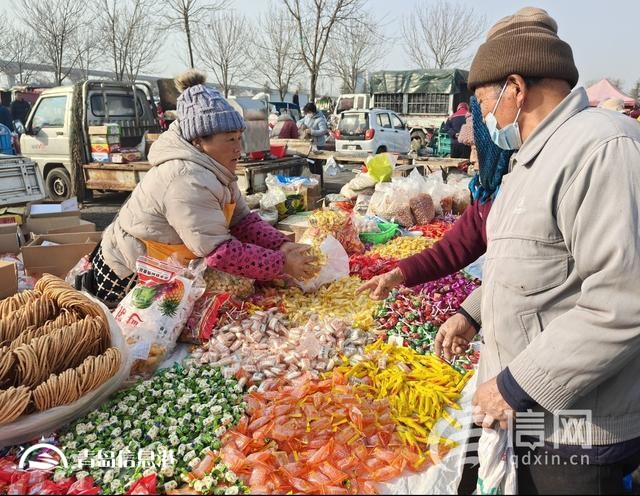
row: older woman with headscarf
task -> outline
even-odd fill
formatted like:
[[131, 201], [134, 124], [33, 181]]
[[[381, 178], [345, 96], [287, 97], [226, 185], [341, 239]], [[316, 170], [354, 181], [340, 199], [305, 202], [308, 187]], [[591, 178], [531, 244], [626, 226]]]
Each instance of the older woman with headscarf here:
[[460, 143], [458, 139], [460, 131], [466, 120], [466, 116], [469, 111], [469, 107], [467, 103], [463, 102], [458, 105], [456, 111], [447, 119], [442, 130], [450, 136], [452, 141], [451, 150], [451, 158], [469, 158], [471, 150], [469, 146]]

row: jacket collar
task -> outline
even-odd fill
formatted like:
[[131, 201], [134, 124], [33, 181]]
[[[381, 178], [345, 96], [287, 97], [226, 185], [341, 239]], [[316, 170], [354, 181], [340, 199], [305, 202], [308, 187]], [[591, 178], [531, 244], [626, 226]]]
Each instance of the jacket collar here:
[[547, 142], [552, 136], [564, 123], [577, 114], [589, 107], [589, 100], [585, 89], [581, 87], [571, 92], [534, 130], [518, 151], [512, 158], [512, 168], [516, 165], [527, 165], [535, 159]]
[[152, 146], [148, 157], [151, 164], [155, 166], [171, 160], [182, 160], [191, 162], [201, 166], [211, 171], [225, 187], [238, 180], [237, 176], [228, 169], [207, 155], [199, 151], [190, 143], [182, 137], [179, 123], [176, 119], [170, 126], [169, 129], [162, 134], [157, 142]]

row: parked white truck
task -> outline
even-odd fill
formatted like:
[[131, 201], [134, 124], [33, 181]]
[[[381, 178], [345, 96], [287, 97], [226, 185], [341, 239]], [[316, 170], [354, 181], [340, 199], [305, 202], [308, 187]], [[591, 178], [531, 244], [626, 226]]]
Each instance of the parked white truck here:
[[[53, 200], [60, 201], [76, 196], [80, 202], [90, 199], [94, 191], [132, 191], [151, 166], [145, 159], [135, 160], [127, 163], [97, 162], [92, 159], [89, 127], [113, 123], [119, 126], [121, 148], [138, 147], [145, 133], [156, 134], [162, 132], [151, 87], [148, 83], [129, 84], [124, 82], [90, 80], [72, 85], [48, 89], [42, 92], [24, 124], [24, 133], [20, 140], [22, 154], [36, 162], [44, 180], [47, 195]], [[264, 183], [256, 184], [266, 173], [299, 175], [306, 163], [304, 159], [295, 157], [276, 159], [268, 158], [270, 149], [266, 107], [260, 102], [245, 98], [231, 98], [230, 102], [245, 118], [247, 128], [243, 135], [243, 158], [237, 173], [247, 193], [259, 192], [265, 188]], [[161, 102], [165, 111], [175, 109], [175, 99], [178, 94], [173, 80], [159, 80], [160, 97], [166, 96], [168, 87], [171, 91], [170, 98]], [[251, 151], [264, 151], [267, 158], [260, 161], [246, 159]]]
[[371, 73], [369, 79], [369, 94], [342, 94], [337, 100], [332, 119], [337, 124], [342, 113], [348, 110], [357, 109], [383, 108], [393, 111], [402, 118], [410, 132], [413, 149], [417, 150], [427, 144], [432, 133], [439, 128], [460, 102], [468, 102], [471, 95], [467, 87], [468, 71], [457, 69], [428, 70], [380, 71]]

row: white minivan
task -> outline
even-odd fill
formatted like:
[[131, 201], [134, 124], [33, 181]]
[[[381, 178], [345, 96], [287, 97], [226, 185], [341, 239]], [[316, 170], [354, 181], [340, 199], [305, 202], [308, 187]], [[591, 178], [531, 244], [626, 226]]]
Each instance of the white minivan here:
[[405, 124], [396, 113], [385, 109], [368, 109], [366, 110], [351, 110], [342, 113], [335, 136], [336, 140], [336, 152], [355, 155], [374, 154], [385, 152], [406, 153], [410, 152], [410, 133]]

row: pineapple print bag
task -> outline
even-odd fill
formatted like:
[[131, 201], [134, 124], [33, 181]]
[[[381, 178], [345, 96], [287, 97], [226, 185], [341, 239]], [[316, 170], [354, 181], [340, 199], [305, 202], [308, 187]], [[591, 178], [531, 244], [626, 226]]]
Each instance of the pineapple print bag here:
[[205, 284], [201, 275], [205, 265], [187, 268], [144, 256], [138, 258], [136, 263], [137, 281], [136, 286], [131, 290], [114, 311], [113, 315], [120, 325], [131, 355], [135, 359], [131, 374], [149, 378], [167, 355], [172, 351], [181, 332], [196, 302], [205, 291]]

